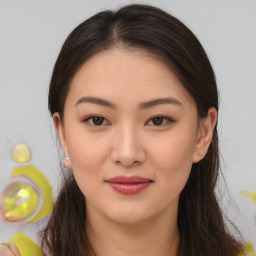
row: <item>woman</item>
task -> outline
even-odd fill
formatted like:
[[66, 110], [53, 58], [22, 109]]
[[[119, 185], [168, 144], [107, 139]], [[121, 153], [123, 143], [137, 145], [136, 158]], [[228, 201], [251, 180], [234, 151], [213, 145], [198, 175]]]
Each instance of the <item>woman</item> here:
[[100, 256], [121, 255], [202, 256], [206, 255], [231, 256], [238, 255], [242, 250], [242, 245], [228, 232], [214, 191], [219, 172], [218, 138], [217, 131], [218, 95], [214, 73], [207, 57], [200, 43], [190, 30], [175, 18], [159, 9], [144, 5], [128, 5], [116, 11], [102, 11], [80, 24], [67, 38], [58, 57], [53, 72], [49, 92], [49, 109], [65, 155], [64, 181], [49, 222], [42, 234], [42, 245], [47, 255], [95, 255]]

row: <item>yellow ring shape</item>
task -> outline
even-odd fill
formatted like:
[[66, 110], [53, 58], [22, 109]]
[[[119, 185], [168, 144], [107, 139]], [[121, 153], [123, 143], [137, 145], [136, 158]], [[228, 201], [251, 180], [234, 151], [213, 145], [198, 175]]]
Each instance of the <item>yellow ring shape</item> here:
[[4, 197], [4, 204], [1, 210], [3, 213], [4, 218], [8, 221], [13, 222], [17, 222], [25, 219], [34, 213], [34, 212], [37, 208], [39, 203], [39, 197], [37, 191], [31, 186], [25, 183], [21, 182], [17, 182], [12, 184], [11, 184], [6, 188], [7, 194], [8, 195]]
[[19, 251], [21, 255], [22, 256], [44, 256], [44, 254], [43, 252], [37, 244], [31, 239], [22, 233], [17, 233], [11, 240], [15, 245]]
[[42, 173], [35, 167], [31, 165], [27, 166], [22, 166], [14, 168], [13, 173], [12, 171], [11, 177], [20, 176], [20, 175], [25, 176], [32, 180], [38, 187], [41, 192], [43, 199], [42, 205], [39, 211], [38, 212], [28, 223], [32, 223], [38, 221], [46, 216], [52, 212], [53, 206], [52, 188], [51, 185], [43, 173]]

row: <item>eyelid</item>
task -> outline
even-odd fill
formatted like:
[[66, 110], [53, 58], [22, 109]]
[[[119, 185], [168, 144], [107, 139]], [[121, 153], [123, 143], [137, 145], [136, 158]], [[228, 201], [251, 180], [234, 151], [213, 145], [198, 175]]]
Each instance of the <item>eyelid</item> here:
[[[168, 116], [157, 114], [159, 115], [155, 115], [151, 117], [150, 118], [146, 123], [146, 124], [151, 121], [155, 118], [157, 117], [161, 117], [166, 121], [168, 122], [166, 123], [172, 123], [176, 122], [174, 119]], [[159, 125], [151, 125], [149, 126], [161, 127], [166, 125], [167, 124], [163, 124]]]
[[[84, 123], [85, 123], [90, 126], [97, 127], [101, 127], [106, 125], [110, 125], [110, 123], [104, 116], [97, 114], [91, 114], [86, 116], [82, 119], [83, 124]], [[153, 124], [148, 126], [150, 126], [161, 127], [166, 125], [166, 124], [175, 122], [176, 121], [172, 118], [168, 116], [158, 114], [151, 117], [146, 121], [146, 125], [147, 124], [155, 118], [159, 117], [164, 119], [164, 124], [159, 125], [155, 125]], [[108, 123], [106, 124], [96, 125], [89, 122], [93, 117], [97, 117], [102, 118], [104, 119], [103, 123], [106, 122]]]
[[[82, 120], [82, 122], [87, 124], [87, 125], [95, 127], [99, 127], [107, 125], [111, 124], [110, 123], [104, 116], [96, 114], [92, 114], [85, 116]], [[89, 120], [92, 120], [93, 117], [99, 117], [104, 119], [104, 122], [105, 120], [108, 124], [97, 125], [89, 123]]]

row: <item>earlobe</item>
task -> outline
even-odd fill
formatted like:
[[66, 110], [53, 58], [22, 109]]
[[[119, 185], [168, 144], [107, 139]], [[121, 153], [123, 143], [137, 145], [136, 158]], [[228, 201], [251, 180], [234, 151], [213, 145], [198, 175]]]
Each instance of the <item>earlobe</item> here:
[[[63, 125], [61, 121], [60, 114], [61, 113], [57, 112], [53, 114], [53, 120], [54, 126], [60, 140], [63, 151], [65, 156], [68, 157], [69, 157], [69, 154], [65, 138], [65, 134]], [[71, 169], [71, 166], [70, 159], [64, 161], [64, 166], [69, 169]]]
[[212, 140], [214, 130], [216, 125], [217, 119], [217, 111], [214, 107], [210, 107], [212, 108], [209, 108], [208, 113], [206, 117], [200, 120], [199, 128], [198, 131], [198, 135], [195, 149], [193, 157], [193, 163], [196, 163], [203, 159], [207, 152], [209, 147]]

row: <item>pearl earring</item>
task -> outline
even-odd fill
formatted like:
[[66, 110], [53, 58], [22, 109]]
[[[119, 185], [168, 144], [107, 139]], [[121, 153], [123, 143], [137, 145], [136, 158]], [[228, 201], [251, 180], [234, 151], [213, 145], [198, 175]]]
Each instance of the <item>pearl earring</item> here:
[[70, 160], [70, 157], [65, 157], [63, 164], [64, 167], [66, 167], [65, 164], [66, 161]]

